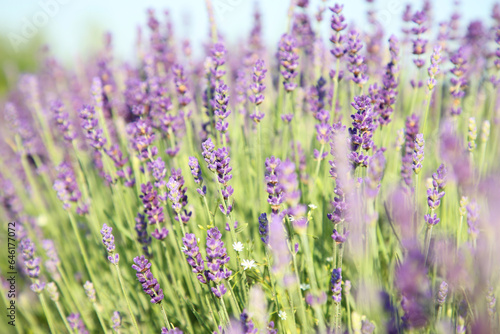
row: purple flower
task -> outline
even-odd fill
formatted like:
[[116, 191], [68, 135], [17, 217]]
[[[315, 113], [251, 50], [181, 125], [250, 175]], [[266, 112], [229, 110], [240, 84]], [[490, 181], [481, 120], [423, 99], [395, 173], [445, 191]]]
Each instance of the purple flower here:
[[135, 220], [136, 222], [135, 229], [137, 233], [137, 240], [142, 246], [144, 253], [145, 257], [150, 257], [151, 255], [149, 252], [149, 247], [151, 244], [152, 239], [151, 238], [148, 234], [147, 227], [147, 222], [144, 215], [143, 215], [139, 213], [138, 214]]
[[363, 47], [358, 32], [354, 29], [349, 32], [348, 37], [346, 52], [348, 57], [349, 65], [347, 66], [348, 70], [352, 73], [352, 81], [359, 86], [363, 86], [367, 82], [369, 78], [367, 74], [367, 67], [364, 56], [360, 55], [359, 52]]
[[416, 66], [420, 68], [424, 66], [425, 62], [420, 56], [426, 52], [426, 45], [428, 41], [420, 37], [427, 31], [427, 27], [424, 26], [424, 23], [426, 23], [427, 19], [426, 15], [424, 11], [418, 11], [413, 15], [412, 20], [417, 26], [411, 29], [412, 34], [416, 36], [412, 41], [413, 43], [413, 54], [417, 56], [417, 58], [413, 60]]
[[87, 334], [89, 333], [80, 317], [80, 313], [71, 313], [67, 318], [70, 327], [74, 332], [76, 334]]
[[349, 234], [348, 230], [344, 235], [342, 235], [335, 229], [334, 228], [333, 233], [331, 236], [334, 241], [338, 244], [341, 244], [345, 242]]
[[424, 139], [423, 134], [417, 134], [415, 141], [413, 155], [413, 163], [412, 167], [415, 174], [419, 174], [420, 171], [422, 167], [422, 165], [424, 158], [424, 147], [425, 143]]
[[47, 270], [51, 275], [54, 280], [57, 280], [60, 276], [58, 269], [58, 265], [60, 264], [60, 261], [57, 250], [56, 251], [55, 245], [53, 241], [49, 239], [46, 239], [42, 241], [42, 246], [45, 251], [46, 251], [47, 259], [44, 264]]
[[249, 96], [249, 101], [258, 106], [264, 101], [264, 97], [263, 93], [266, 87], [264, 84], [265, 77], [267, 70], [265, 67], [265, 63], [263, 59], [258, 59], [255, 64], [253, 68], [253, 72], [252, 79], [253, 83], [249, 86], [253, 94]]
[[288, 34], [284, 34], [281, 38], [279, 44], [279, 48], [278, 55], [280, 64], [284, 69], [280, 71], [284, 79], [283, 84], [286, 92], [290, 92], [294, 90], [298, 85], [293, 81], [298, 74], [297, 67], [298, 69], [298, 62], [299, 58], [298, 51], [296, 45], [296, 40], [293, 36]]
[[203, 182], [203, 179], [201, 169], [199, 165], [198, 159], [194, 157], [189, 157], [189, 161], [188, 164], [189, 166], [195, 182], [197, 184], [201, 187], [197, 188], [197, 192], [202, 196], [206, 196], [207, 189]]
[[427, 224], [433, 226], [439, 223], [440, 221], [436, 214], [430, 215], [432, 214], [426, 214], [425, 216], [424, 214], [424, 219]]
[[221, 192], [223, 198], [226, 204], [226, 208], [223, 204], [219, 204], [219, 208], [223, 214], [228, 215], [231, 213], [233, 206], [229, 202], [229, 198], [234, 194], [234, 189], [227, 183], [233, 178], [231, 173], [232, 169], [229, 165], [230, 160], [228, 148], [223, 146], [215, 151], [215, 162], [217, 178], [222, 187]]
[[122, 322], [122, 318], [120, 312], [114, 310], [113, 315], [111, 318], [112, 323], [112, 327], [116, 332], [121, 326]]
[[143, 162], [150, 160], [151, 161], [158, 154], [158, 149], [154, 146], [152, 146], [155, 136], [151, 127], [142, 119], [129, 125], [128, 131], [131, 136], [131, 145], [133, 149], [137, 152], [137, 157]]
[[284, 228], [283, 224], [282, 219], [280, 215], [274, 214], [271, 217], [269, 236], [269, 245], [272, 251], [273, 256], [274, 260], [272, 271], [276, 274], [284, 274], [286, 270], [289, 266], [291, 259], [291, 253], [288, 247], [287, 243], [287, 239]]
[[153, 237], [158, 240], [165, 240], [168, 235], [169, 231], [164, 227], [162, 227], [160, 231], [157, 227], [151, 234], [152, 236]]
[[57, 178], [54, 183], [53, 188], [57, 193], [58, 198], [63, 203], [63, 207], [67, 210], [71, 207], [71, 203], [75, 203], [79, 202], [81, 197], [81, 193], [77, 184], [75, 175], [71, 166], [69, 163], [63, 162], [57, 168]]
[[162, 223], [165, 221], [164, 213], [163, 208], [159, 201], [159, 197], [157, 191], [155, 190], [150, 182], [141, 185], [141, 190], [142, 194], [139, 196], [142, 200], [144, 208], [144, 212], [148, 219], [149, 224], [152, 225]]
[[326, 293], [324, 292], [320, 292], [319, 295], [315, 295], [311, 293], [307, 293], [306, 298], [305, 296], [306, 303], [313, 307], [326, 303], [327, 297]]
[[397, 87], [398, 87], [398, 78], [399, 67], [398, 63], [399, 59], [399, 43], [396, 37], [393, 34], [389, 39], [389, 49], [391, 57], [390, 62], [386, 65], [385, 72], [382, 79], [382, 87], [380, 91], [378, 108], [377, 109], [379, 116], [378, 120], [381, 125], [387, 125], [391, 120], [390, 118], [395, 104], [398, 93]]
[[427, 191], [427, 202], [430, 209], [433, 210], [437, 209], [439, 207], [441, 200], [445, 193], [444, 192], [440, 192], [439, 189], [433, 188], [429, 188]]
[[147, 163], [148, 168], [151, 174], [155, 180], [154, 186], [157, 188], [163, 188], [166, 184], [165, 178], [166, 174], [166, 170], [164, 161], [161, 157], [157, 157], [156, 160], [153, 160]]
[[232, 113], [228, 108], [229, 99], [228, 92], [228, 87], [222, 80], [219, 85], [216, 87], [214, 99], [214, 116], [218, 119], [216, 123], [215, 127], [220, 133], [224, 134], [227, 132], [229, 124], [225, 121], [227, 117]]
[[229, 278], [233, 272], [223, 266], [228, 263], [230, 259], [227, 255], [226, 249], [221, 239], [223, 234], [215, 227], [207, 230], [206, 249], [207, 256], [206, 258], [206, 262], [208, 270], [206, 275], [209, 280], [214, 282], [216, 286], [211, 288], [212, 291], [217, 298], [221, 298], [227, 291], [222, 281]]
[[460, 115], [462, 111], [461, 102], [465, 95], [465, 91], [468, 85], [467, 80], [465, 77], [467, 60], [466, 62], [465, 58], [463, 48], [459, 48], [450, 58], [451, 63], [455, 66], [449, 71], [453, 74], [450, 80], [451, 85], [450, 89], [450, 93], [453, 98], [453, 101], [451, 109], [451, 114], [455, 116]]
[[441, 164], [438, 168], [436, 173], [433, 173], [432, 177], [433, 181], [433, 187], [439, 189], [437, 190], [442, 191], [445, 189], [447, 178], [447, 169], [444, 164]]
[[109, 255], [108, 260], [112, 263], [116, 265], [118, 265], [119, 259], [119, 255], [117, 252], [115, 255], [115, 249], [114, 236], [112, 233], [112, 228], [104, 224], [103, 227], [100, 232], [103, 238], [102, 240], [104, 244]]
[[366, 166], [368, 158], [362, 153], [357, 151], [361, 148], [366, 151], [369, 151], [374, 145], [372, 138], [375, 127], [373, 116], [371, 101], [370, 97], [362, 95], [354, 97], [354, 101], [351, 104], [357, 112], [351, 115], [352, 120], [352, 126], [349, 130], [351, 147], [351, 152], [349, 155], [349, 159], [354, 166]]
[[384, 172], [386, 161], [382, 150], [378, 150], [369, 160], [367, 172], [367, 176], [365, 179], [366, 188], [366, 193], [368, 197], [373, 198], [377, 195], [380, 188], [380, 183], [382, 179]]
[[183, 66], [178, 64], [177, 64], [172, 67], [172, 72], [175, 78], [173, 78], [176, 89], [179, 105], [181, 108], [186, 106], [191, 102], [191, 98], [190, 98], [188, 93], [189, 89], [188, 84], [188, 80], [185, 75]]
[[334, 32], [330, 38], [330, 40], [333, 45], [330, 51], [335, 58], [340, 59], [344, 55], [346, 51], [343, 45], [344, 37], [341, 33], [347, 26], [344, 16], [341, 14], [343, 9], [343, 5], [336, 4], [332, 7], [330, 9], [332, 13], [331, 24], [331, 28]]
[[342, 285], [341, 287], [342, 279], [342, 269], [340, 268], [334, 268], [332, 272], [331, 278], [332, 292], [332, 297], [335, 303], [337, 303], [337, 304], [341, 302], [341, 297]]
[[434, 47], [433, 53], [431, 57], [431, 65], [428, 69], [428, 73], [429, 77], [427, 83], [428, 88], [431, 92], [437, 83], [435, 77], [439, 72], [439, 65], [441, 61], [441, 56], [442, 46], [438, 45]]
[[174, 219], [179, 220], [179, 214], [182, 222], [186, 224], [189, 220], [193, 212], [189, 212], [185, 209], [187, 205], [187, 190], [184, 186], [184, 180], [181, 173], [181, 169], [176, 170], [172, 169], [172, 175], [169, 179], [167, 184], [168, 192], [168, 197], [172, 203], [172, 207], [177, 215]]
[[66, 112], [64, 112], [64, 104], [59, 100], [57, 100], [52, 103], [51, 108], [55, 120], [59, 129], [63, 135], [63, 137], [66, 141], [71, 142], [76, 138], [76, 136], [73, 130], [73, 126], [69, 118], [69, 114]]
[[261, 215], [259, 217], [259, 234], [261, 235], [261, 239], [267, 246], [269, 243], [269, 224], [268, 220], [267, 215], [266, 213], [261, 213]]
[[98, 150], [102, 149], [107, 143], [107, 139], [103, 135], [103, 130], [98, 127], [98, 121], [96, 117], [94, 107], [92, 106], [84, 106], [79, 112], [79, 116], [82, 120], [81, 126], [86, 133], [86, 137], [92, 147]]
[[444, 281], [442, 281], [439, 287], [436, 300], [437, 304], [441, 306], [445, 303], [447, 297], [448, 289], [448, 284]]
[[142, 285], [143, 291], [151, 297], [151, 303], [161, 303], [164, 297], [163, 292], [158, 282], [154, 277], [150, 270], [151, 263], [143, 256], [133, 258], [135, 264], [131, 266], [137, 272], [136, 276], [138, 280]]
[[271, 205], [272, 211], [275, 214], [279, 212], [280, 206], [284, 199], [283, 197], [282, 190], [278, 185], [277, 169], [281, 163], [281, 159], [272, 156], [266, 159], [265, 164], [265, 181], [267, 185], [268, 198], [267, 201]]
[[253, 322], [246, 311], [244, 309], [240, 316], [240, 320], [243, 331], [244, 334], [254, 334], [258, 332], [258, 329], [254, 326]]
[[412, 170], [413, 152], [415, 148], [415, 142], [416, 138], [419, 128], [419, 121], [418, 117], [414, 114], [407, 117], [405, 125], [405, 150], [402, 159], [401, 173], [404, 181], [407, 186], [411, 186], [412, 182]]
[[479, 234], [479, 206], [476, 201], [471, 201], [466, 207], [467, 211], [467, 215], [468, 231], [471, 235], [473, 239], [476, 239], [478, 234]]
[[187, 233], [183, 239], [182, 239], [184, 247], [182, 252], [187, 255], [187, 261], [192, 268], [193, 273], [197, 274], [198, 280], [202, 283], [207, 283], [207, 280], [204, 274], [205, 270], [205, 267], [203, 259], [198, 247], [196, 237], [194, 234]]
[[279, 164], [276, 169], [276, 174], [279, 180], [278, 187], [278, 193], [282, 193], [283, 201], [288, 207], [284, 212], [285, 213], [294, 216], [298, 220], [301, 216], [305, 214], [305, 205], [299, 205], [301, 194], [299, 189], [299, 185], [298, 176], [295, 169], [295, 164], [287, 159]]
[[20, 243], [20, 247], [21, 253], [24, 263], [24, 268], [26, 273], [30, 278], [34, 279], [38, 279], [40, 274], [40, 267], [41, 259], [35, 256], [35, 244], [28, 238], [24, 238]]
[[96, 301], [96, 292], [93, 283], [89, 281], [86, 281], [84, 285], [84, 290], [87, 296], [92, 303], [95, 303]]

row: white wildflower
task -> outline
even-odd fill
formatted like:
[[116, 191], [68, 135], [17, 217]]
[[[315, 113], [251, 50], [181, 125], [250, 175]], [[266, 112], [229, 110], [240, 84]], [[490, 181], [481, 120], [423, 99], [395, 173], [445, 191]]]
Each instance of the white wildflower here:
[[279, 311], [278, 315], [281, 320], [286, 320], [287, 314], [286, 316], [286, 312], [282, 311]]
[[244, 270], [251, 269], [255, 267], [256, 267], [255, 261], [253, 260], [249, 260], [243, 259], [241, 265], [242, 265]]
[[243, 251], [244, 247], [242, 243], [239, 240], [238, 242], [234, 242], [233, 245], [233, 249], [238, 252], [239, 252]]

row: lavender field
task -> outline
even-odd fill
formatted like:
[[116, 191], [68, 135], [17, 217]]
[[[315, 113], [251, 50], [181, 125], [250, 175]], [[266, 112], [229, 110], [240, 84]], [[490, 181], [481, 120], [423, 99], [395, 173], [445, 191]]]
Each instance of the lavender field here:
[[0, 265], [2, 318], [0, 333], [364, 333], [500, 333], [497, 305], [500, 283], [500, 4], [484, 9], [481, 20], [465, 21], [458, 5], [444, 22], [436, 21], [432, 1], [412, 1], [399, 19], [404, 29], [390, 32], [373, 11], [359, 12], [362, 28], [343, 12], [343, 4], [323, 0], [314, 6], [307, 0], [291, 0], [288, 10], [275, 15], [289, 15], [277, 45], [266, 44], [259, 6], [246, 17], [253, 27], [235, 43], [228, 43], [218, 27], [212, 0], [206, 0], [206, 13], [210, 22], [202, 46], [181, 37], [164, 9], [147, 10], [147, 24], [137, 31], [134, 61], [127, 63], [115, 54], [112, 34], [103, 35], [100, 51], [68, 67], [46, 50], [40, 50], [41, 68], [35, 73], [23, 73], [0, 100], [0, 207], [2, 251]]

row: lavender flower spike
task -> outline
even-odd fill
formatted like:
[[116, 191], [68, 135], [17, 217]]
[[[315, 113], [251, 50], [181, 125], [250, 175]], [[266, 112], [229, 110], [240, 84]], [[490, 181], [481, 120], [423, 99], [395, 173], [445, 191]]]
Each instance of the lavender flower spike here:
[[40, 271], [40, 266], [41, 259], [34, 256], [35, 252], [35, 246], [33, 242], [28, 238], [26, 238], [21, 241], [20, 246], [22, 257], [24, 261], [24, 269], [26, 273], [33, 281], [31, 288], [35, 293], [40, 294], [45, 287], [45, 283], [39, 281]]
[[334, 268], [332, 272], [331, 280], [333, 296], [332, 297], [335, 303], [337, 303], [337, 304], [341, 302], [341, 294], [342, 286], [341, 288], [342, 278], [342, 273], [341, 275], [342, 269], [340, 268]]
[[222, 281], [229, 278], [233, 272], [223, 266], [228, 263], [230, 259], [227, 255], [226, 249], [222, 240], [222, 233], [215, 227], [207, 231], [206, 247], [207, 257], [207, 266], [208, 270], [206, 274], [209, 280], [214, 282], [216, 286], [211, 288], [212, 291], [217, 298], [221, 298], [227, 291]]
[[131, 266], [137, 272], [136, 276], [138, 280], [142, 285], [143, 291], [151, 297], [151, 303], [155, 304], [160, 303], [164, 299], [163, 291], [160, 286], [157, 280], [150, 271], [151, 263], [143, 256], [133, 258], [135, 264]]
[[206, 284], [207, 280], [204, 274], [205, 270], [205, 267], [203, 259], [198, 247], [197, 242], [196, 236], [193, 234], [187, 233], [183, 239], [182, 239], [184, 247], [182, 251], [187, 255], [187, 261], [192, 268], [193, 273], [198, 274], [197, 277], [200, 282]]
[[71, 313], [67, 318], [69, 324], [71, 329], [72, 329], [75, 334], [87, 334], [89, 333], [84, 324], [81, 318], [79, 313]]
[[102, 240], [104, 245], [106, 246], [106, 249], [108, 253], [108, 260], [113, 264], [118, 265], [119, 259], [119, 255], [117, 252], [115, 255], [115, 249], [114, 236], [112, 233], [112, 228], [104, 224], [103, 227], [100, 232], [103, 238]]
[[189, 157], [189, 161], [188, 164], [189, 166], [195, 182], [197, 184], [201, 187], [197, 188], [197, 192], [202, 196], [206, 196], [207, 189], [203, 182], [203, 179], [201, 169], [197, 158], [195, 157]]
[[413, 170], [415, 174], [419, 174], [420, 171], [422, 167], [422, 163], [424, 159], [424, 149], [425, 143], [423, 134], [417, 134], [415, 141], [415, 146], [413, 154]]

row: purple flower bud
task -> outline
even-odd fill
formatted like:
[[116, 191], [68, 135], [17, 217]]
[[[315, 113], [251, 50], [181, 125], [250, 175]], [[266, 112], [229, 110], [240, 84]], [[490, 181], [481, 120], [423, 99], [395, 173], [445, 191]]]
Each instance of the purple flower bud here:
[[87, 334], [89, 333], [80, 317], [80, 313], [71, 313], [67, 318], [70, 328], [77, 334]]
[[284, 79], [283, 84], [286, 92], [290, 92], [294, 90], [298, 85], [293, 81], [298, 74], [297, 68], [299, 64], [298, 62], [299, 58], [296, 39], [292, 35], [284, 34], [281, 38], [279, 44], [279, 49], [278, 53], [280, 64], [284, 69], [280, 71]]
[[341, 302], [341, 297], [342, 285], [341, 287], [342, 279], [342, 269], [340, 268], [334, 268], [332, 272], [331, 280], [332, 290], [332, 297], [335, 303], [337, 303], [337, 304]]
[[114, 236], [112, 233], [112, 228], [104, 224], [103, 227], [100, 232], [103, 238], [102, 241], [106, 248], [109, 255], [108, 258], [109, 261], [114, 264], [117, 265], [119, 261], [119, 254], [115, 254], [115, 249]]

